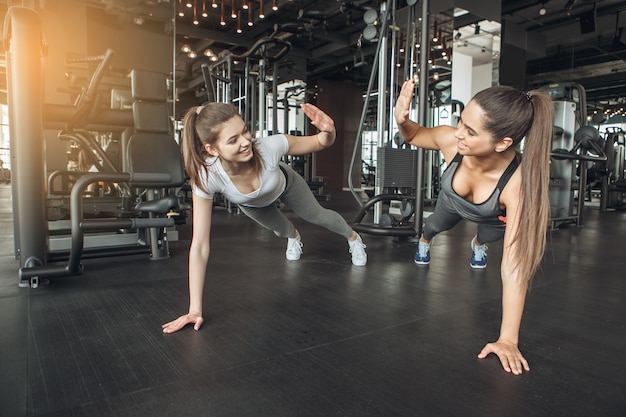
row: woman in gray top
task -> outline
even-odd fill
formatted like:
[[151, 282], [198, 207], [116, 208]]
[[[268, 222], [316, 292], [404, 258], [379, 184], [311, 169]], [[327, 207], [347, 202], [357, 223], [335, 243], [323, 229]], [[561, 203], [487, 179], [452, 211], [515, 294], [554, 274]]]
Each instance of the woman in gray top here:
[[[476, 94], [462, 112], [458, 127], [442, 126], [426, 128], [408, 119], [414, 88], [413, 80], [408, 80], [403, 85], [393, 113], [401, 135], [410, 144], [422, 148], [441, 151], [448, 167], [442, 178], [442, 191], [433, 214], [427, 218], [415, 258], [416, 264], [430, 263], [429, 245], [434, 235], [453, 226], [464, 218], [478, 223], [478, 235], [472, 239], [473, 258], [471, 262], [481, 267], [486, 264], [485, 243], [504, 237], [501, 276], [503, 285], [502, 302], [502, 318], [499, 338], [495, 342], [486, 344], [477, 357], [483, 358], [492, 353], [497, 354], [505, 371], [519, 374], [530, 367], [518, 348], [519, 331], [527, 289], [544, 253], [549, 210], [548, 193], [554, 110], [552, 101], [548, 95], [540, 91], [523, 92], [507, 86], [490, 87]], [[525, 138], [523, 157], [519, 162], [518, 145]]]
[[287, 239], [286, 258], [291, 261], [299, 260], [302, 250], [301, 236], [290, 220], [277, 208], [275, 202], [279, 198], [293, 210], [300, 218], [325, 228], [347, 239], [352, 264], [363, 267], [367, 262], [367, 255], [361, 238], [337, 212], [323, 207], [318, 203], [304, 179], [279, 160], [284, 155], [302, 155], [322, 150], [332, 145], [337, 137], [333, 119], [314, 105], [307, 103], [301, 105], [302, 110], [319, 132], [308, 136], [276, 135], [258, 139], [253, 137], [234, 105], [222, 103], [210, 103], [189, 109], [184, 118], [182, 140], [182, 147], [186, 170], [193, 188], [193, 222], [192, 239], [189, 254], [189, 292], [190, 300], [188, 313], [162, 326], [163, 333], [173, 333], [191, 323], [197, 331], [203, 323], [202, 298], [210, 250], [213, 196], [218, 192], [240, 207], [245, 214], [261, 225], [273, 231], [276, 235]]

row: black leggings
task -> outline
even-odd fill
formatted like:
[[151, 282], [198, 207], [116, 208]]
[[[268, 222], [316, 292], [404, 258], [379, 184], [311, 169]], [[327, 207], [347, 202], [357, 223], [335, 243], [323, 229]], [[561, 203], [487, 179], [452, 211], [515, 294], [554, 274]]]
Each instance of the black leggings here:
[[[458, 213], [451, 208], [439, 203], [443, 200], [438, 200], [433, 214], [426, 218], [423, 233], [424, 239], [430, 241], [434, 236], [443, 231], [451, 229], [463, 219]], [[495, 225], [478, 223], [477, 230], [477, 241], [482, 244], [498, 241], [504, 237], [505, 228], [504, 225]]]

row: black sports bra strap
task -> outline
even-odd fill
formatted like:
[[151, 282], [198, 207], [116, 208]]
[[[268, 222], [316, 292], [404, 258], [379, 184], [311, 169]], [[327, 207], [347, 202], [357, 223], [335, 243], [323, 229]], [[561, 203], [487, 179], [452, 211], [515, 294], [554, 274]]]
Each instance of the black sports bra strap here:
[[506, 185], [513, 174], [518, 167], [520, 162], [519, 159], [519, 155], [516, 155], [504, 172], [500, 178], [496, 187], [500, 190], [504, 190], [503, 189]]

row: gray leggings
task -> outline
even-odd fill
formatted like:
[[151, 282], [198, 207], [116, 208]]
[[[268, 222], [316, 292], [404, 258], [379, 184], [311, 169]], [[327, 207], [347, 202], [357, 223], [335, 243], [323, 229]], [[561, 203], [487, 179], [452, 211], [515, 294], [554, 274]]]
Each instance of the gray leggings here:
[[[434, 236], [443, 231], [451, 229], [463, 219], [457, 212], [450, 209], [443, 204], [438, 200], [433, 214], [426, 218], [424, 226], [423, 235], [424, 239], [430, 241]], [[481, 244], [491, 243], [499, 240], [504, 237], [505, 228], [504, 225], [497, 225], [478, 223], [477, 228], [477, 241]]]
[[[353, 230], [342, 216], [336, 212], [322, 207], [314, 196], [305, 180], [287, 165], [281, 164], [281, 168], [286, 175], [287, 183], [286, 189], [279, 198], [284, 203], [296, 214], [301, 218], [309, 222], [326, 228], [349, 239], [353, 235]], [[287, 218], [275, 204], [271, 204], [265, 207], [259, 207], [239, 206], [243, 213], [264, 227], [273, 231], [278, 237], [295, 237], [296, 229], [292, 222]]]

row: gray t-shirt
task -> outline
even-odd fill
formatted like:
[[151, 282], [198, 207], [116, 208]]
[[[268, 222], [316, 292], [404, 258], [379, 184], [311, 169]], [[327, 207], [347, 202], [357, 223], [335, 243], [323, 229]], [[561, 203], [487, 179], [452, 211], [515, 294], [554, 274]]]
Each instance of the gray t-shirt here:
[[207, 199], [213, 199], [214, 193], [220, 193], [232, 203], [253, 207], [264, 207], [273, 203], [284, 192], [286, 185], [286, 179], [279, 166], [279, 160], [289, 151], [289, 144], [284, 134], [270, 136], [266, 138], [256, 139], [258, 145], [257, 148], [262, 158], [262, 166], [260, 174], [260, 187], [249, 194], [243, 194], [237, 189], [224, 169], [218, 157], [207, 158], [208, 175], [203, 169], [200, 174], [200, 180], [202, 184], [210, 193], [206, 193], [194, 186], [194, 194]]

